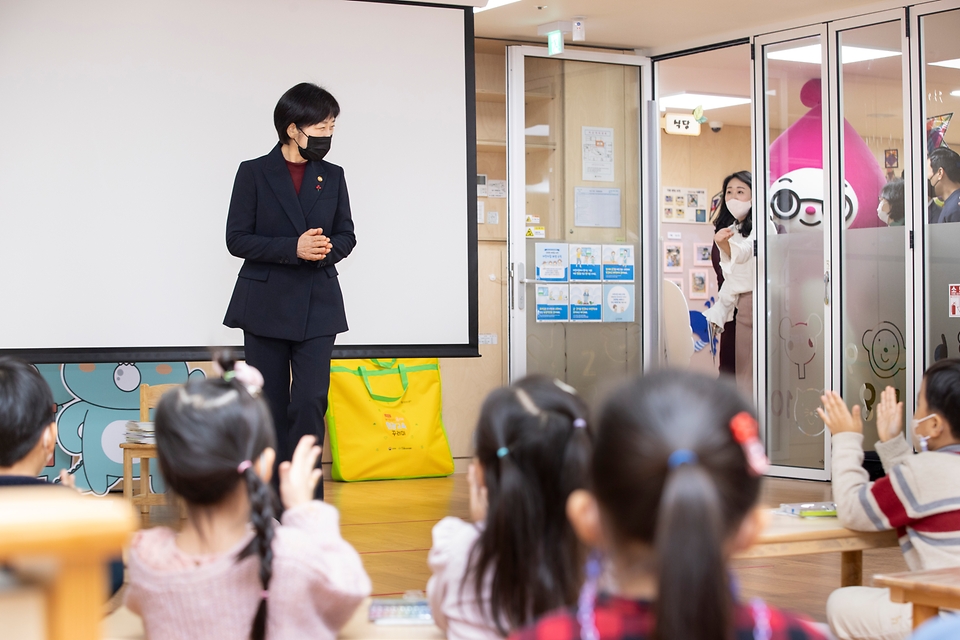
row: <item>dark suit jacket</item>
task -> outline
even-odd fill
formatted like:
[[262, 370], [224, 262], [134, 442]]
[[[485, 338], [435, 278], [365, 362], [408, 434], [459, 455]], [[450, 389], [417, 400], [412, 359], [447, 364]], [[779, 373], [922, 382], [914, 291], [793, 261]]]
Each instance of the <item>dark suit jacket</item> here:
[[[347, 189], [342, 168], [327, 162], [308, 162], [298, 197], [279, 144], [268, 155], [241, 163], [237, 173], [226, 224], [226, 245], [231, 254], [244, 259], [223, 324], [260, 336], [296, 341], [344, 332], [348, 328], [335, 264], [352, 252], [356, 242]], [[333, 244], [333, 249], [323, 260], [315, 262], [301, 260], [296, 256], [299, 237], [309, 228], [322, 228]]]

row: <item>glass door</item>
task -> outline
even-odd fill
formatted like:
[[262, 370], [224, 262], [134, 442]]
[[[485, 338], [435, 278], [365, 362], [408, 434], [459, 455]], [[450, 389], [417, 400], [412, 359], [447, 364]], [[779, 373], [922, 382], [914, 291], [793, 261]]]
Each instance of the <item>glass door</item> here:
[[538, 372], [573, 384], [587, 399], [594, 397], [598, 386], [641, 370], [641, 155], [642, 96], [647, 60], [636, 56], [570, 51], [552, 58], [544, 48], [521, 46], [508, 48], [508, 205], [510, 284], [510, 379]]
[[960, 3], [953, 1], [920, 5], [912, 15], [911, 30], [918, 35], [911, 42], [914, 65], [913, 109], [919, 116], [914, 123], [913, 219], [915, 227], [915, 266], [921, 277], [917, 279], [915, 303], [920, 317], [918, 324], [924, 331], [918, 336], [915, 381], [918, 386], [922, 371], [939, 359], [960, 357], [960, 215], [960, 123], [952, 123], [952, 118], [960, 118], [960, 41], [956, 35], [960, 26]]
[[835, 200], [843, 202], [844, 216], [834, 216], [834, 231], [841, 242], [833, 244], [838, 304], [833, 305], [833, 323], [840, 331], [834, 378], [839, 375], [842, 395], [849, 405], [860, 404], [864, 422], [864, 450], [873, 451], [877, 442], [876, 409], [882, 390], [891, 385], [909, 407], [914, 394], [911, 373], [913, 318], [907, 312], [908, 300], [912, 300], [912, 260], [910, 256], [910, 234], [913, 227], [912, 182], [903, 178], [911, 174], [909, 116], [910, 112], [906, 28], [902, 9], [863, 18], [832, 23], [829, 28], [833, 77], [832, 92], [840, 97], [831, 103], [830, 118], [836, 132], [831, 164], [839, 169], [838, 179], [831, 182]]
[[832, 361], [830, 302], [831, 286], [829, 225], [840, 212], [831, 203], [829, 172], [829, 120], [823, 116], [822, 104], [829, 104], [826, 83], [826, 27], [820, 26], [759, 38], [755, 40], [756, 176], [754, 180], [754, 212], [766, 211], [766, 219], [756, 214], [758, 269], [755, 322], [758, 338], [757, 359], [758, 404], [773, 475], [829, 480], [829, 443], [816, 412], [823, 389], [830, 387], [828, 363]]

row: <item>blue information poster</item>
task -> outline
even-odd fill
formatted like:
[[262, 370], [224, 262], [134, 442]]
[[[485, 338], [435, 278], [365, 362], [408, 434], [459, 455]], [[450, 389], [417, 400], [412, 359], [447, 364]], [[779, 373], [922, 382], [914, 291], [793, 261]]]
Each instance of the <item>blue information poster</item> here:
[[596, 284], [570, 285], [570, 321], [602, 322], [603, 290], [602, 285]]
[[634, 245], [602, 245], [602, 256], [603, 280], [609, 282], [613, 281], [626, 282], [635, 282], [635, 262]]
[[604, 304], [603, 309], [603, 322], [635, 322], [634, 284], [604, 284], [603, 289]]
[[561, 322], [569, 320], [569, 285], [547, 284], [537, 284], [536, 289], [536, 322]]
[[601, 245], [579, 244], [569, 244], [570, 281], [601, 282]]
[[546, 282], [567, 282], [568, 278], [567, 265], [567, 245], [563, 243], [536, 243], [535, 248], [536, 270], [536, 280]]

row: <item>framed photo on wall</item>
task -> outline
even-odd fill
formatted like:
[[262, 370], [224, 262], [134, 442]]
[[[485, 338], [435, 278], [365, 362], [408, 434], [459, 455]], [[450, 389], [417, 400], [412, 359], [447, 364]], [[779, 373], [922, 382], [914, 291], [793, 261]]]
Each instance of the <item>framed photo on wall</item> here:
[[712, 260], [711, 256], [713, 247], [712, 243], [696, 243], [693, 245], [694, 255], [693, 264], [699, 266], [712, 266]]
[[682, 243], [672, 243], [664, 243], [663, 268], [664, 273], [683, 273]]
[[885, 168], [890, 169], [899, 167], [899, 149], [886, 149], [884, 152], [884, 160]]
[[689, 290], [688, 295], [689, 299], [708, 299], [708, 275], [706, 270], [691, 270], [689, 273]]

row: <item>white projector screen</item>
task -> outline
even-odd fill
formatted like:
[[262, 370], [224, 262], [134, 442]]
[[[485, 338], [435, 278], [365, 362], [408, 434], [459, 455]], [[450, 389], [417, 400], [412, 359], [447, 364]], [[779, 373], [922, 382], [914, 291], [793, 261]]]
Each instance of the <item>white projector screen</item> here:
[[242, 334], [221, 324], [242, 261], [227, 254], [224, 236], [227, 209], [238, 163], [268, 153], [277, 142], [272, 113], [280, 94], [301, 81], [316, 82], [335, 95], [342, 108], [328, 160], [345, 168], [358, 245], [338, 266], [350, 330], [337, 338], [338, 357], [477, 355], [476, 218], [475, 121], [472, 8], [346, 0], [166, 0], [152, 3], [123, 0], [8, 0], [0, 4], [0, 342], [0, 349], [38, 362], [107, 359], [202, 358], [209, 347], [242, 346]]

